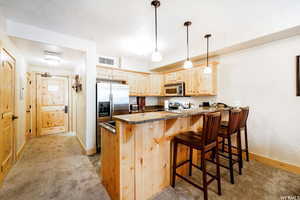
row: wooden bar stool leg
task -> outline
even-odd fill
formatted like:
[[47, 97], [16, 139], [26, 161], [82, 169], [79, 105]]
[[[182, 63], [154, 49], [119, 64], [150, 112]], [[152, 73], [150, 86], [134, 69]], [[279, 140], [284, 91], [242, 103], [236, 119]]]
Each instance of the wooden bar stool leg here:
[[192, 176], [192, 163], [193, 159], [192, 161], [193, 155], [193, 149], [194, 148], [190, 147], [189, 158], [189, 176]]
[[207, 181], [206, 165], [205, 157], [205, 153], [203, 149], [201, 152], [201, 162], [202, 174], [203, 184], [204, 200], [208, 200], [208, 196]]
[[228, 142], [228, 145], [229, 159], [230, 177], [231, 183], [234, 184], [234, 180], [233, 167], [232, 152], [231, 136], [231, 135], [227, 138]]
[[249, 157], [248, 144], [247, 130], [247, 126], [246, 124], [244, 131], [245, 137], [245, 141], [246, 155], [246, 161], [249, 161]]
[[225, 150], [225, 138], [223, 136], [222, 141], [222, 152], [226, 151]]
[[218, 144], [215, 151], [216, 151], [216, 163], [217, 177], [218, 190], [218, 194], [221, 195], [221, 184], [220, 169], [219, 161], [218, 148]]
[[242, 154], [241, 139], [241, 134], [240, 130], [238, 130], [237, 137], [237, 142], [238, 158], [239, 170], [239, 174], [242, 175], [242, 169], [243, 165]]
[[177, 152], [178, 144], [176, 140], [174, 140], [174, 144], [173, 157], [173, 170], [172, 183], [172, 187], [175, 187], [176, 176], [177, 160]]

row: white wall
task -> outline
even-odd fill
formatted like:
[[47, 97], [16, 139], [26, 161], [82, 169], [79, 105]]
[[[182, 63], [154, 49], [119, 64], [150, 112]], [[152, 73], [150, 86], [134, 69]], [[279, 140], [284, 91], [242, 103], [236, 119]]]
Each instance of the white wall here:
[[149, 72], [150, 66], [150, 62], [144, 59], [138, 59], [134, 57], [121, 57], [121, 68], [124, 69], [132, 70], [136, 71], [145, 72]]
[[17, 151], [19, 151], [25, 142], [26, 121], [25, 102], [25, 96], [26, 92], [24, 89], [24, 96], [21, 100], [20, 95], [20, 89], [24, 87], [25, 90], [26, 88], [26, 71], [27, 65], [24, 59], [24, 58], [18, 51], [14, 45], [6, 34], [5, 18], [1, 15], [1, 9], [0, 11], [0, 40], [2, 44], [2, 46], [8, 50], [16, 59], [16, 69], [15, 67], [16, 72], [15, 77], [16, 81], [15, 100], [15, 113], [19, 118], [16, 122], [16, 133], [17, 139], [16, 137], [17, 142], [16, 147], [17, 145]]
[[250, 105], [250, 114], [248, 122], [249, 138], [250, 151], [260, 155], [284, 162], [300, 166], [300, 128], [299, 124], [300, 114], [300, 97], [296, 97], [296, 55], [300, 55], [300, 36], [270, 43], [265, 45], [226, 55], [220, 57], [219, 76], [219, 90], [218, 101], [222, 101], [227, 103], [232, 104], [236, 101], [240, 101], [241, 105]]

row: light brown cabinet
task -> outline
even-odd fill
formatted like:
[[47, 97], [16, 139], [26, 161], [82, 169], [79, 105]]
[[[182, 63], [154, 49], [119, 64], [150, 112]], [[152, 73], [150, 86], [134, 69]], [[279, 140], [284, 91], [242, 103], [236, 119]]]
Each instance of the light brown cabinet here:
[[113, 71], [112, 69], [104, 68], [97, 68], [97, 77], [98, 79], [102, 79], [111, 80], [113, 78], [112, 73], [113, 75]]
[[163, 96], [164, 79], [163, 75], [159, 74], [152, 74], [149, 76], [149, 80], [148, 82], [149, 86], [148, 91], [150, 96]]
[[212, 96], [217, 94], [217, 64], [212, 64], [212, 74], [204, 74], [203, 69], [205, 67], [195, 67], [191, 69], [181, 70], [171, 72], [162, 74], [163, 73], [141, 73], [127, 70], [117, 69], [104, 68], [100, 67], [97, 68], [97, 78], [102, 79], [125, 81], [129, 84], [130, 96], [164, 96], [164, 84], [169, 84], [181, 82], [185, 82], [185, 92], [187, 96]]
[[203, 69], [205, 68], [203, 67], [197, 67], [189, 69], [172, 72], [165, 74], [165, 84], [184, 82], [185, 84], [185, 94], [188, 96], [212, 96], [217, 94], [217, 66], [213, 64], [212, 69], [212, 73], [210, 74], [204, 74]]

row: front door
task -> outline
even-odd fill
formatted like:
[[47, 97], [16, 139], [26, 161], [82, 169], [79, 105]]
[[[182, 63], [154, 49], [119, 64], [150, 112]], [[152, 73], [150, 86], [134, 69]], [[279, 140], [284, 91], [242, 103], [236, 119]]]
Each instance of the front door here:
[[59, 133], [68, 132], [68, 79], [63, 77], [46, 77], [41, 75], [37, 75], [37, 125], [38, 135], [45, 135]]
[[15, 119], [14, 115], [15, 97], [15, 59], [4, 49], [0, 49], [0, 56], [1, 54], [0, 61], [0, 185], [3, 180], [4, 176], [5, 176], [12, 165], [15, 151], [14, 150], [15, 144], [14, 129], [13, 120]]

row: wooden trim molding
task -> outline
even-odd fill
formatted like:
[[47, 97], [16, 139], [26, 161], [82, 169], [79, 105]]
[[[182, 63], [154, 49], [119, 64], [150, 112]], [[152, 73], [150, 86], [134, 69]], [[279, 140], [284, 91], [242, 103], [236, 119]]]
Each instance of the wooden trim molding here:
[[97, 148], [92, 148], [87, 150], [86, 151], [86, 155], [93, 155], [97, 152], [96, 149]]
[[96, 151], [97, 153], [96, 148], [86, 149], [83, 143], [80, 138], [76, 135], [76, 139], [77, 139], [79, 143], [81, 148], [82, 148], [82, 151], [84, 155], [92, 155], [96, 153]]
[[250, 155], [249, 155], [251, 160], [254, 160], [261, 163], [277, 168], [285, 170], [296, 174], [300, 174], [300, 166], [298, 166], [282, 162], [277, 160], [273, 160], [273, 159], [262, 156], [254, 153], [250, 153]]
[[81, 148], [82, 148], [83, 154], [86, 154], [86, 150], [84, 145], [80, 138], [76, 135], [76, 138], [79, 143]]
[[[181, 64], [180, 66], [167, 68], [161, 68], [160, 70], [160, 68], [152, 70], [154, 72], [165, 74], [184, 70], [187, 70], [183, 68]], [[193, 66], [193, 68], [200, 67], [205, 67], [206, 65], [206, 63], [195, 63]], [[210, 64], [208, 65], [212, 66], [216, 66], [220, 63], [216, 61], [212, 61], [208, 63]]]
[[105, 69], [116, 70], [125, 72], [129, 72], [136, 73], [145, 75], [149, 75], [152, 73], [144, 72], [137, 71], [125, 69], [112, 67], [98, 65], [95, 67], [100, 68], [104, 68]]
[[26, 139], [25, 141], [22, 145], [20, 149], [17, 151], [16, 160], [17, 161], [20, 159], [23, 153], [25, 145], [26, 145]]
[[[255, 160], [256, 161], [272, 167], [281, 169], [292, 173], [299, 174], [300, 174], [300, 166], [298, 166], [287, 163], [269, 158], [264, 156], [249, 152], [249, 158], [251, 163], [251, 160]], [[246, 160], [246, 152], [243, 152], [243, 159]], [[232, 152], [237, 153], [237, 149], [233, 148], [232, 147]], [[225, 149], [228, 150], [228, 149], [225, 145]]]

